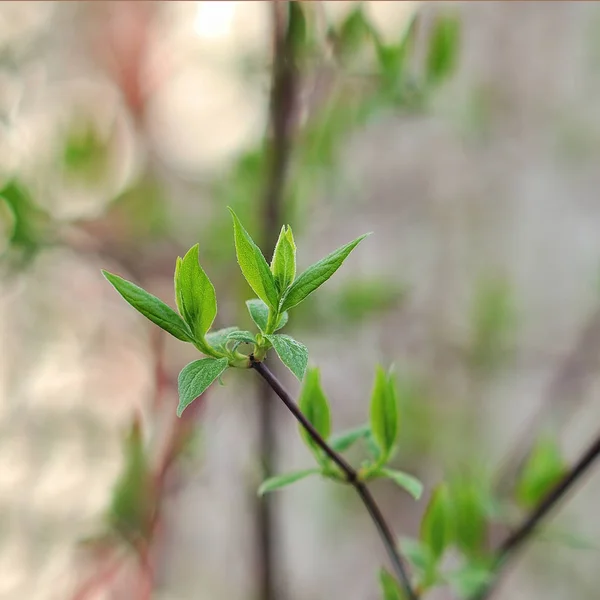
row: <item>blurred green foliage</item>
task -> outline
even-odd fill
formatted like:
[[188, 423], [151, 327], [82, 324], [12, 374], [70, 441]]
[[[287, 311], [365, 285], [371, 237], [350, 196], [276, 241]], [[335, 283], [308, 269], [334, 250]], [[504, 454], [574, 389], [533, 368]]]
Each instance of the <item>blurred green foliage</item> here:
[[9, 211], [3, 216], [13, 221], [7, 226], [7, 244], [4, 255], [0, 257], [11, 267], [22, 266], [28, 262], [42, 246], [47, 245], [50, 241], [50, 235], [52, 231], [52, 220], [49, 214], [36, 205], [26, 188], [16, 178], [7, 183], [0, 191], [0, 195]]
[[516, 484], [515, 495], [518, 504], [525, 509], [530, 509], [537, 505], [548, 492], [557, 484], [568, 471], [568, 466], [563, 457], [555, 435], [545, 434], [540, 436], [533, 448]]
[[486, 371], [491, 371], [505, 363], [514, 350], [515, 334], [517, 327], [517, 313], [513, 289], [508, 280], [503, 278], [485, 276], [476, 281], [472, 310], [471, 338], [469, 355], [473, 366]]
[[126, 542], [134, 542], [148, 539], [154, 511], [155, 496], [152, 484], [152, 477], [145, 447], [140, 423], [136, 420], [132, 425], [124, 441], [124, 463], [122, 473], [115, 485], [107, 518], [111, 531], [118, 533]]
[[460, 23], [459, 18], [451, 14], [439, 14], [433, 24], [427, 58], [427, 79], [430, 84], [439, 84], [451, 74], [456, 68], [458, 61], [460, 46]]

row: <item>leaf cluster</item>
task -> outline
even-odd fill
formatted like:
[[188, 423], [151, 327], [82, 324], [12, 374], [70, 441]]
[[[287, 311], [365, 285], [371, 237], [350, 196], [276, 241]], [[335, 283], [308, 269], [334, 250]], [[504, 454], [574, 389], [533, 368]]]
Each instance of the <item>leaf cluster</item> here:
[[[234, 240], [238, 264], [246, 281], [257, 297], [246, 301], [248, 312], [258, 329], [257, 333], [241, 330], [236, 326], [211, 331], [217, 312], [217, 302], [215, 288], [199, 262], [199, 245], [194, 246], [182, 257], [177, 258], [174, 279], [174, 288], [177, 311], [161, 300], [133, 283], [107, 271], [103, 271], [105, 277], [126, 301], [149, 320], [181, 341], [193, 344], [205, 357], [192, 362], [182, 369], [178, 379], [179, 403], [177, 410], [178, 416], [229, 368], [249, 368], [253, 361], [261, 362], [272, 347], [282, 361], [299, 380], [303, 379], [308, 363], [308, 349], [302, 344], [288, 335], [275, 333], [288, 323], [288, 311], [300, 304], [334, 274], [352, 251], [367, 235], [360, 236], [296, 275], [296, 246], [291, 227], [282, 227], [270, 264], [232, 209]], [[240, 352], [240, 347], [250, 346], [250, 352]]]

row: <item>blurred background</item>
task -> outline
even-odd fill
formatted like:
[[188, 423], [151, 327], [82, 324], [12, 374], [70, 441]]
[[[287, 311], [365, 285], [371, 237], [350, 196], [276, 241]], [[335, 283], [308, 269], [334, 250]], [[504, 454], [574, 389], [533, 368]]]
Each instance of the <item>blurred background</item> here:
[[[423, 479], [426, 492], [419, 504], [384, 482], [372, 488], [399, 537], [415, 536], [432, 485], [457, 472], [495, 481], [502, 490], [540, 430], [557, 432], [566, 457], [572, 461], [597, 432], [600, 328], [600, 4], [584, 2], [315, 2], [305, 3], [291, 40], [280, 40], [282, 11], [268, 2], [1, 2], [0, 9], [0, 600], [193, 599], [286, 600], [379, 599], [375, 570], [387, 560], [371, 523], [352, 491], [318, 479], [301, 482], [260, 504], [255, 491], [266, 473], [312, 465], [292, 419], [247, 373], [227, 373], [225, 387], [214, 386], [179, 420], [175, 418], [177, 373], [196, 352], [161, 333], [125, 304], [101, 276], [101, 267], [123, 275], [172, 304], [174, 259], [199, 241], [201, 263], [217, 287], [219, 326], [250, 324], [243, 301], [251, 297], [235, 261], [228, 205], [233, 207], [267, 254], [284, 220], [294, 227], [301, 269], [364, 231], [374, 232], [328, 285], [293, 315], [291, 333], [309, 347], [333, 406], [335, 430], [364, 423], [375, 364], [395, 364], [401, 392], [401, 442], [395, 465]], [[598, 598], [599, 475], [585, 483], [503, 579], [497, 598]], [[152, 523], [139, 528], [134, 539], [123, 534], [122, 519], [136, 519], [149, 503], [154, 509]], [[299, 385], [283, 371], [279, 373], [295, 395]], [[451, 598], [443, 589], [430, 597]]]

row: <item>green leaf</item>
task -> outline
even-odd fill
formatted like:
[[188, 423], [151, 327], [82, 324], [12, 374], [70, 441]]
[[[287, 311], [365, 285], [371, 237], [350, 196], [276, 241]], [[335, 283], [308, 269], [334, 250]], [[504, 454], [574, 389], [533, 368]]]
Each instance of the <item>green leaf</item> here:
[[357, 53], [369, 39], [372, 31], [371, 25], [366, 18], [363, 11], [362, 6], [358, 5], [345, 19], [340, 28], [338, 36], [338, 45], [339, 53], [347, 56]]
[[334, 274], [354, 248], [369, 234], [365, 234], [338, 249], [316, 263], [306, 269], [294, 282], [283, 297], [280, 312], [287, 310], [297, 305], [318, 288]]
[[530, 509], [537, 505], [542, 499], [561, 479], [568, 472], [568, 467], [561, 454], [559, 446], [555, 438], [551, 435], [545, 434], [538, 439], [523, 469], [516, 486], [516, 498], [518, 503], [526, 509]]
[[296, 248], [291, 228], [283, 226], [280, 233], [274, 252], [270, 268], [273, 274], [277, 288], [280, 294], [283, 294], [293, 282], [296, 274]]
[[485, 542], [487, 526], [486, 513], [488, 509], [489, 497], [482, 494], [476, 482], [460, 479], [452, 483], [450, 493], [454, 518], [454, 534], [456, 545], [467, 557], [474, 558], [481, 556]]
[[124, 441], [124, 465], [123, 470], [113, 489], [108, 518], [112, 526], [118, 531], [127, 535], [145, 535], [145, 527], [149, 526], [152, 509], [151, 478], [151, 473], [143, 441], [140, 423], [136, 420], [133, 424]]
[[[267, 305], [260, 299], [252, 299], [245, 302], [252, 319], [259, 329], [264, 333], [266, 330], [268, 321], [269, 309]], [[275, 331], [284, 327], [288, 321], [288, 312], [283, 312], [280, 316], [277, 326], [275, 327]]]
[[151, 321], [178, 339], [185, 342], [193, 342], [193, 337], [187, 325], [184, 321], [173, 309], [156, 297], [134, 284], [118, 276], [103, 270], [102, 272], [105, 277], [125, 300], [139, 312]]
[[492, 580], [494, 575], [492, 570], [484, 565], [474, 564], [468, 564], [453, 572], [446, 574], [445, 578], [454, 592], [461, 598], [468, 599], [477, 596]]
[[401, 83], [405, 64], [408, 54], [414, 45], [417, 19], [414, 14], [407, 27], [403, 30], [401, 38], [399, 42], [391, 44], [385, 44], [381, 39], [379, 35], [375, 34], [375, 47], [379, 64], [382, 81], [384, 85], [388, 90], [393, 89]]
[[223, 351], [229, 335], [229, 334], [240, 329], [234, 326], [210, 332], [206, 335], [206, 339], [207, 343], [215, 349]]
[[423, 491], [423, 484], [416, 478], [402, 471], [383, 468], [377, 471], [375, 475], [385, 477], [390, 479], [400, 487], [407, 491], [415, 500], [419, 500]]
[[371, 430], [380, 451], [380, 462], [383, 463], [389, 458], [395, 445], [398, 434], [398, 411], [397, 400], [394, 383], [392, 377], [385, 372], [382, 367], [378, 367], [376, 372], [375, 381], [371, 398], [370, 415]]
[[382, 568], [379, 573], [379, 581], [381, 589], [383, 593], [383, 600], [405, 600], [406, 596], [392, 575], [384, 569]]
[[300, 2], [288, 2], [289, 14], [289, 20], [287, 34], [293, 46], [295, 56], [301, 55], [303, 50], [306, 48], [308, 39], [307, 32], [307, 25], [303, 7]]
[[270, 341], [281, 360], [301, 382], [303, 378], [308, 364], [308, 349], [302, 344], [289, 336], [282, 334], [276, 334], [274, 335], [264, 335]]
[[452, 537], [452, 516], [449, 491], [446, 484], [440, 484], [433, 492], [421, 522], [420, 531], [420, 538], [422, 542], [428, 546], [436, 562], [440, 558], [451, 541]]
[[279, 299], [274, 279], [270, 269], [261, 251], [244, 228], [231, 207], [230, 210], [234, 224], [234, 234], [237, 259], [243, 274], [248, 283], [260, 299], [261, 298], [271, 308], [277, 309]]
[[329, 440], [330, 447], [337, 452], [343, 452], [350, 448], [352, 445], [360, 439], [366, 437], [370, 431], [370, 425], [364, 425], [357, 428], [342, 432], [336, 435]]
[[[318, 368], [313, 368], [308, 370], [298, 402], [299, 407], [302, 412], [319, 433], [323, 439], [327, 440], [331, 432], [331, 416], [329, 404], [320, 384], [320, 374]], [[300, 434], [307, 446], [318, 456], [320, 456], [321, 451], [307, 431], [300, 424], [299, 428]]]
[[248, 331], [244, 331], [236, 330], [228, 334], [227, 339], [230, 340], [234, 340], [246, 343], [254, 344], [256, 341], [254, 335]]
[[178, 379], [179, 403], [177, 410], [177, 415], [180, 416], [186, 407], [202, 394], [214, 381], [221, 376], [228, 366], [228, 360], [225, 358], [218, 359], [210, 358], [204, 358], [188, 364], [180, 373]]
[[178, 258], [175, 273], [175, 285], [177, 306], [184, 319], [198, 339], [202, 339], [210, 328], [217, 313], [217, 306], [215, 290], [213, 285], [199, 264], [199, 245], [195, 244], [186, 254], [183, 259]]
[[320, 474], [320, 470], [314, 468], [305, 470], [297, 471], [282, 475], [272, 477], [264, 481], [259, 488], [258, 495], [261, 496], [269, 492], [277, 490], [292, 484], [313, 474]]
[[454, 69], [456, 65], [458, 57], [460, 41], [460, 21], [456, 16], [450, 15], [440, 15], [434, 25], [432, 31], [429, 46], [426, 64], [427, 76], [430, 83], [437, 84], [446, 78]]

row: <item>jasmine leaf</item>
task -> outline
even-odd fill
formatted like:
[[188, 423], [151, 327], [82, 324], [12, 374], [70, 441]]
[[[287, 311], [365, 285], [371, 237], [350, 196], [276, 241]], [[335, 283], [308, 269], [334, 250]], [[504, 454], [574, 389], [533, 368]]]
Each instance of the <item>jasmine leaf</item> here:
[[321, 260], [306, 269], [294, 282], [282, 298], [281, 311], [288, 310], [303, 301], [307, 296], [313, 292], [332, 276], [342, 264], [350, 253], [368, 234], [367, 233], [333, 252]]
[[178, 339], [185, 342], [192, 342], [193, 338], [192, 334], [184, 320], [170, 307], [159, 299], [143, 289], [132, 283], [118, 276], [103, 270], [102, 272], [104, 276], [127, 302], [139, 312], [151, 321]]
[[228, 367], [228, 360], [225, 358], [218, 359], [212, 358], [204, 358], [190, 363], [180, 372], [178, 380], [179, 402], [176, 414], [180, 417], [185, 408], [197, 398], [218, 378], [219, 378]]

